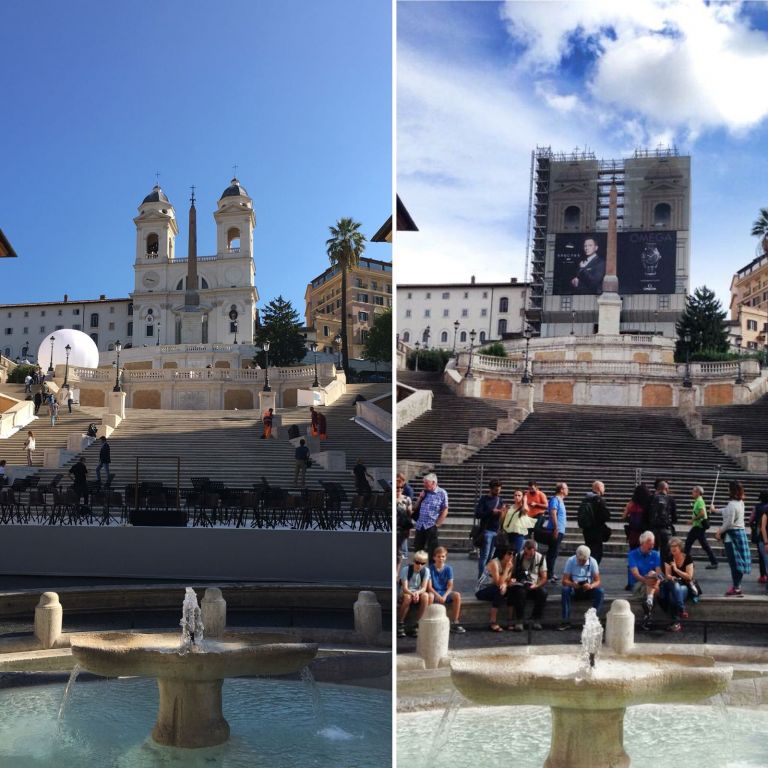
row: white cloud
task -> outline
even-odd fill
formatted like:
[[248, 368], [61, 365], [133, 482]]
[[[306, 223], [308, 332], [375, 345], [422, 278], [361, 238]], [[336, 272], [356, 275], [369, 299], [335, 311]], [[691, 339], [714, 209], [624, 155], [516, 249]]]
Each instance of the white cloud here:
[[705, 4], [696, 0], [667, 1], [642, 0], [630, 3], [594, 1], [588, 2], [546, 3], [506, 2], [502, 14], [512, 38], [528, 46], [519, 63], [530, 71], [552, 73], [572, 46], [591, 40], [592, 49], [597, 50], [595, 68], [586, 87], [595, 102], [639, 115], [648, 124], [650, 132], [668, 132], [670, 128], [695, 135], [704, 130], [723, 127], [732, 132], [742, 132], [757, 126], [768, 114], [768, 91], [762, 87], [762, 75], [768, 67], [768, 36], [751, 28], [738, 13], [741, 4]]

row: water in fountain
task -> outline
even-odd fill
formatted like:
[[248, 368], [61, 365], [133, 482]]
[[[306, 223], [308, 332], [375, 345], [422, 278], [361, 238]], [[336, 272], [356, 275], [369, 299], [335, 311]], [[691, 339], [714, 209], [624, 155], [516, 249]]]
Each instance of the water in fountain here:
[[327, 722], [326, 710], [323, 704], [320, 687], [315, 680], [309, 667], [304, 667], [300, 672], [300, 677], [304, 684], [309, 696], [312, 707], [313, 715], [317, 724], [317, 735], [332, 741], [347, 741], [355, 738], [355, 736], [347, 731], [336, 725], [329, 725]]
[[201, 617], [201, 612], [196, 594], [193, 588], [187, 587], [185, 591], [185, 595], [182, 608], [182, 617], [180, 623], [182, 630], [182, 635], [181, 644], [182, 652], [187, 652], [190, 650], [199, 651], [203, 649], [204, 635], [204, 628]]
[[439, 725], [435, 731], [425, 765], [425, 768], [436, 768], [437, 764], [443, 764], [442, 756], [447, 745], [452, 726], [461, 708], [463, 701], [458, 692], [454, 692], [451, 697], [441, 718]]
[[73, 667], [62, 697], [58, 712], [57, 722], [60, 730], [67, 703], [71, 695], [71, 692], [75, 682], [82, 668], [76, 663]]
[[596, 658], [602, 645], [603, 632], [603, 628], [597, 616], [597, 612], [594, 608], [590, 608], [585, 615], [585, 621], [581, 637], [581, 643], [583, 654], [583, 667], [582, 671], [588, 675], [593, 674]]

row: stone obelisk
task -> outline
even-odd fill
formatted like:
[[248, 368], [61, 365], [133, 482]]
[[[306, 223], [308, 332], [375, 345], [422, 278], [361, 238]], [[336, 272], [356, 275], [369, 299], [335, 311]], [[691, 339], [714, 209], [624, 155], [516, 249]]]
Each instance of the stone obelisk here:
[[602, 285], [602, 294], [597, 298], [598, 308], [598, 335], [619, 335], [620, 330], [621, 299], [618, 293], [617, 260], [617, 190], [615, 181], [611, 184], [609, 202], [609, 215], [607, 239], [606, 270]]
[[194, 190], [193, 185], [192, 190], [189, 217], [188, 262], [187, 282], [185, 293], [184, 305], [181, 311], [181, 339], [182, 343], [200, 344], [203, 340], [203, 323], [205, 315], [200, 305], [200, 298], [198, 290], [197, 255], [196, 214]]

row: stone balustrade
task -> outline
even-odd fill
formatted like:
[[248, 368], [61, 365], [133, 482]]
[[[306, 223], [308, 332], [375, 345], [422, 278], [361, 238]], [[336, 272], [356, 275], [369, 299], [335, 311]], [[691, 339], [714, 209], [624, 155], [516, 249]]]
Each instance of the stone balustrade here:
[[[239, 369], [219, 368], [187, 369], [167, 368], [169, 369], [122, 370], [121, 379], [123, 384], [151, 381], [243, 381], [264, 381], [264, 369]], [[269, 382], [290, 381], [314, 379], [315, 372], [314, 365], [280, 368], [269, 368]], [[69, 380], [76, 381], [104, 382], [115, 381], [114, 369], [97, 369], [69, 367]], [[324, 379], [332, 379], [336, 376], [335, 366], [331, 363], [323, 363], [317, 365], [318, 377]]]

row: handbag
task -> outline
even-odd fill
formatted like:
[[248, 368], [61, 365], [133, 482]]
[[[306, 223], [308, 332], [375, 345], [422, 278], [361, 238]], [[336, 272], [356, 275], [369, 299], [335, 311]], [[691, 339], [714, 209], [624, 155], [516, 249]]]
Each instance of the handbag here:
[[539, 516], [533, 529], [533, 538], [538, 544], [547, 545], [551, 545], [553, 541], [553, 533], [551, 529], [545, 527], [548, 517], [546, 513]]
[[470, 530], [469, 537], [474, 547], [479, 548], [483, 547], [485, 536], [484, 537], [485, 529], [482, 524], [474, 524]]
[[705, 531], [709, 529], [710, 527], [710, 521], [708, 517], [704, 517], [703, 519], [702, 517], [700, 524], [701, 528]]
[[699, 583], [696, 579], [692, 579], [691, 581], [687, 583], [687, 587], [691, 597], [696, 598], [700, 597], [702, 593], [701, 587]]
[[607, 524], [603, 524], [601, 534], [601, 538], [603, 542], [607, 542], [611, 538], [612, 530]]

